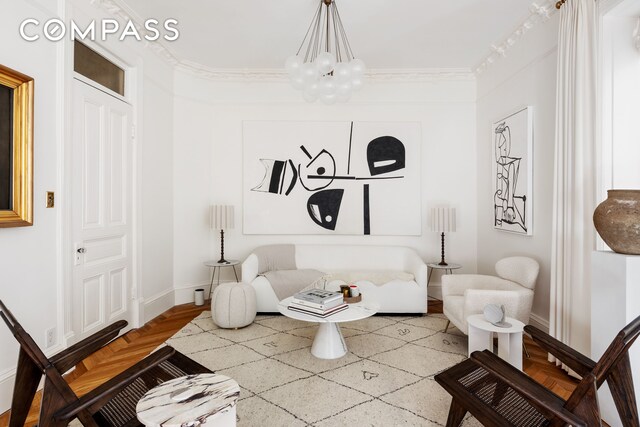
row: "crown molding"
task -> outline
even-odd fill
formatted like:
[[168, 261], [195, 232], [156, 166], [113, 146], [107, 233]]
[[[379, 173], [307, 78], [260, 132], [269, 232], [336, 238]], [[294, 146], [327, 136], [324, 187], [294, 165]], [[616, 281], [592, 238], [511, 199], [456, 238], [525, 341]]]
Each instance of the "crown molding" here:
[[[182, 60], [163, 42], [158, 40], [152, 42], [144, 41], [144, 46], [149, 49], [166, 62], [178, 70], [209, 80], [227, 82], [283, 82], [289, 80], [284, 69], [215, 69], [192, 61]], [[464, 68], [434, 68], [430, 69], [374, 69], [367, 72], [367, 80], [371, 82], [428, 82], [446, 80], [468, 81], [475, 80], [475, 75], [472, 70]], [[120, 0], [91, 0], [91, 4], [97, 5], [111, 15], [125, 21], [133, 21], [141, 35], [145, 35], [149, 32], [142, 25], [143, 20], [132, 10]]]
[[549, 20], [553, 14], [557, 11], [555, 7], [555, 0], [539, 0], [541, 1], [531, 3], [529, 8], [530, 12], [529, 16], [522, 21], [515, 29], [512, 33], [501, 41], [490, 46], [491, 52], [484, 57], [477, 66], [473, 68], [474, 72], [478, 75], [482, 73], [495, 62], [507, 56], [507, 52], [529, 31], [536, 26]]
[[[211, 81], [232, 82], [285, 82], [289, 80], [287, 73], [284, 69], [248, 69], [213, 69], [194, 62], [186, 61], [180, 61], [175, 67], [176, 69]], [[377, 69], [369, 70], [366, 74], [367, 81], [372, 82], [427, 82], [445, 80], [451, 80], [466, 81], [475, 80], [475, 75], [470, 69], [437, 69]]]

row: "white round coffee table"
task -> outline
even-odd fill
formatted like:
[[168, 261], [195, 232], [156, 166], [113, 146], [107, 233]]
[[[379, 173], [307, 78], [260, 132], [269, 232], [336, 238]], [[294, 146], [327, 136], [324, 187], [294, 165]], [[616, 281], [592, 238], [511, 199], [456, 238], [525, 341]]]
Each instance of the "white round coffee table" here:
[[468, 341], [468, 355], [475, 351], [481, 351], [487, 349], [493, 352], [493, 333], [497, 334], [498, 342], [498, 356], [522, 371], [522, 340], [524, 324], [517, 319], [506, 317], [504, 321], [512, 325], [509, 327], [500, 327], [493, 324], [486, 320], [483, 314], [472, 315], [467, 318], [469, 343]]
[[180, 427], [188, 425], [197, 426], [201, 425], [236, 426], [236, 403], [240, 393], [239, 385], [231, 378], [217, 374], [198, 374], [180, 377], [163, 383], [148, 391], [137, 404], [136, 411], [138, 420], [146, 426]]
[[322, 359], [336, 359], [344, 356], [347, 352], [347, 347], [340, 329], [339, 323], [360, 320], [371, 316], [377, 313], [379, 307], [378, 303], [363, 301], [359, 303], [349, 304], [349, 308], [325, 318], [321, 318], [291, 310], [287, 308], [293, 297], [289, 297], [281, 301], [278, 306], [280, 313], [287, 317], [302, 321], [320, 323], [312, 345], [311, 352], [315, 357]]

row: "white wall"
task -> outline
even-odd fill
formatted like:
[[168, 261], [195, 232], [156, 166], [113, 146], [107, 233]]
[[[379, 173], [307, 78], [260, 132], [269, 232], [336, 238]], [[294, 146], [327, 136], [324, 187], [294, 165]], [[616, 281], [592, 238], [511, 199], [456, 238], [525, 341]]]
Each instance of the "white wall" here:
[[[531, 256], [540, 263], [541, 269], [535, 293], [532, 321], [548, 327], [549, 312], [551, 239], [552, 233], [553, 177], [555, 117], [555, 99], [558, 14], [548, 21], [537, 26], [520, 39], [517, 45], [510, 49], [506, 58], [499, 59], [478, 77], [477, 126], [477, 164], [478, 176], [477, 185], [478, 273], [494, 274], [494, 263], [505, 256], [522, 255]], [[534, 139], [533, 146], [533, 236], [524, 236], [493, 230], [492, 159], [491, 123], [521, 106], [533, 106]]]
[[139, 266], [142, 303], [144, 312], [141, 317], [141, 322], [145, 323], [174, 305], [173, 288], [173, 118], [173, 70], [148, 51], [145, 56], [143, 98], [142, 107], [143, 113], [139, 143], [140, 186], [138, 195], [140, 212], [139, 219]]
[[[216, 203], [236, 205], [236, 229], [225, 232], [225, 257], [243, 260], [256, 246], [278, 242], [307, 243], [384, 244], [414, 247], [426, 261], [439, 259], [439, 235], [427, 231], [427, 208], [437, 203], [449, 203], [458, 209], [458, 232], [447, 235], [447, 260], [465, 265], [463, 271], [474, 272], [476, 268], [476, 212], [475, 83], [474, 79], [442, 80], [407, 83], [371, 82], [348, 103], [329, 106], [305, 103], [287, 82], [213, 82], [199, 79], [179, 71], [175, 79], [174, 170], [174, 280], [177, 303], [193, 300], [193, 287], [209, 284], [210, 273], [202, 263], [219, 255], [219, 237], [208, 226], [208, 205]], [[407, 197], [421, 197], [423, 233], [420, 237], [374, 236], [242, 235], [242, 120], [347, 121], [418, 121], [422, 126], [422, 193]], [[224, 269], [223, 281], [233, 278], [231, 269]], [[433, 276], [436, 285], [440, 278]]]
[[624, 0], [610, 3], [618, 3], [604, 14], [602, 29], [602, 68], [601, 79], [603, 102], [602, 101], [603, 125], [602, 138], [603, 160], [602, 199], [606, 198], [605, 189], [640, 189], [640, 170], [637, 159], [640, 158], [640, 122], [638, 118], [640, 114], [640, 51], [634, 45], [633, 34], [640, 16], [640, 4], [634, 0]]
[[[42, 0], [41, 2], [12, 2], [11, 7], [3, 7], [0, 19], [0, 63], [35, 78], [34, 141], [34, 222], [33, 227], [0, 228], [0, 271], [2, 275], [0, 286], [0, 298], [14, 314], [39, 345], [44, 348], [46, 329], [60, 324], [61, 310], [59, 306], [58, 279], [57, 225], [59, 208], [45, 209], [45, 191], [55, 191], [59, 202], [58, 159], [59, 129], [57, 119], [57, 97], [61, 94], [56, 85], [59, 74], [56, 64], [58, 59], [56, 45], [45, 41], [29, 43], [18, 38], [18, 25], [25, 18], [45, 19], [52, 14], [51, 8], [55, 9], [55, 2]], [[6, 392], [13, 385], [13, 374], [17, 362], [18, 344], [1, 321], [0, 331], [0, 413], [8, 408], [10, 403], [10, 394]], [[59, 326], [58, 343], [62, 331]]]

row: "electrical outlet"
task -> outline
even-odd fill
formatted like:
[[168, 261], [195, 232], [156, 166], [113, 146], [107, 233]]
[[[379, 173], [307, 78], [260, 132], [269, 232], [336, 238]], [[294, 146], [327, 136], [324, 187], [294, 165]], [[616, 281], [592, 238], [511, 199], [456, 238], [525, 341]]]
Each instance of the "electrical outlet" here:
[[56, 344], [56, 328], [54, 327], [47, 330], [46, 329], [45, 344], [45, 348], [49, 348]]

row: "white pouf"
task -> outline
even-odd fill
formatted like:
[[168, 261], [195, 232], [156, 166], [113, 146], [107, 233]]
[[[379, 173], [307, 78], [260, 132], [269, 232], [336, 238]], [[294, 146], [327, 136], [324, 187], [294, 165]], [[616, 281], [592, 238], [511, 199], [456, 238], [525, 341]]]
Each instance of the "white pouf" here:
[[212, 296], [211, 305], [212, 317], [215, 324], [222, 328], [238, 328], [246, 326], [252, 323], [256, 316], [256, 294], [254, 288], [250, 285], [244, 282], [238, 283], [225, 283], [216, 287]]

